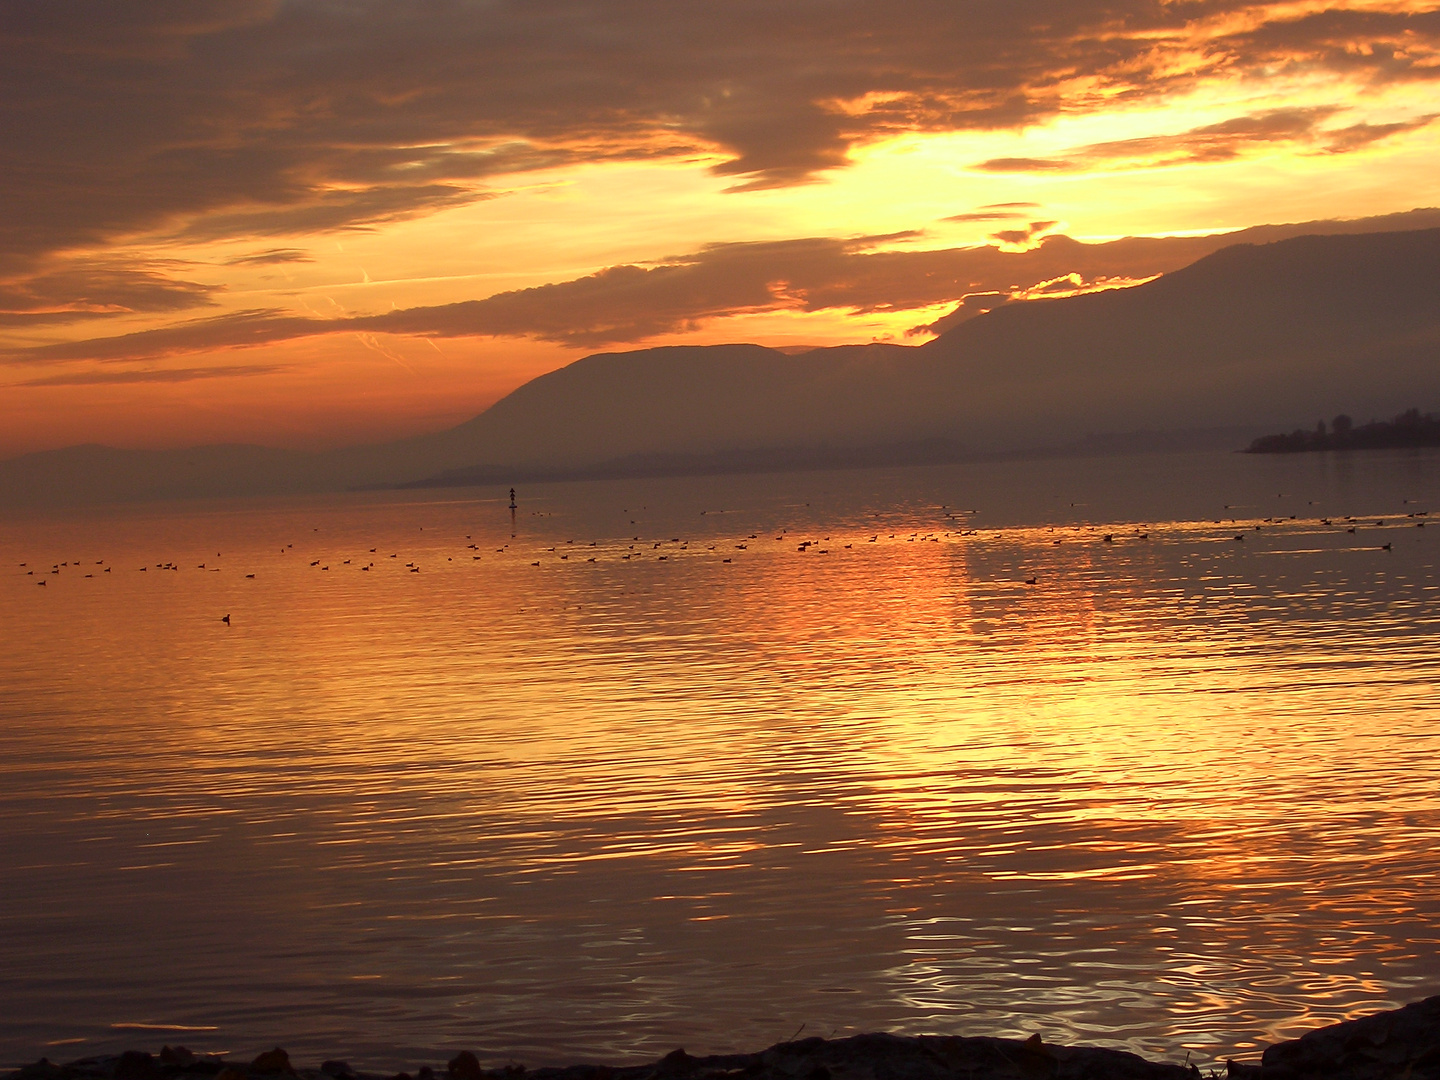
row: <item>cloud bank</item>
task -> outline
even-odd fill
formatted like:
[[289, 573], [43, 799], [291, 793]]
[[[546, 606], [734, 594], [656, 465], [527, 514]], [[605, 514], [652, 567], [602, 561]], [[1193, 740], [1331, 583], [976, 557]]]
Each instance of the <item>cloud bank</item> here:
[[[1314, 222], [1283, 226], [1262, 226], [1227, 235], [1128, 238], [1090, 245], [1059, 234], [1044, 235], [1033, 247], [1017, 251], [994, 246], [925, 250], [885, 249], [909, 235], [717, 244], [649, 266], [619, 265], [576, 279], [454, 303], [414, 307], [381, 314], [322, 319], [269, 308], [239, 311], [136, 332], [9, 350], [0, 354], [7, 364], [79, 361], [104, 363], [154, 361], [170, 356], [256, 346], [334, 333], [389, 334], [423, 338], [526, 337], [582, 350], [636, 342], [694, 329], [711, 320], [763, 311], [914, 311], [955, 303], [955, 310], [940, 320], [916, 327], [916, 332], [939, 333], [1011, 299], [1034, 299], [1125, 285], [1181, 268], [1212, 252], [1235, 243], [1263, 243], [1308, 233], [1349, 233], [1440, 227], [1440, 211], [1430, 210], [1350, 222]], [[1000, 236], [1009, 244], [1030, 241], [1054, 223], [1041, 221]]]
[[1014, 129], [1056, 116], [1183, 93], [1213, 79], [1329, 74], [1337, 79], [1334, 105], [1266, 112], [1150, 141], [1096, 145], [1056, 158], [984, 162], [986, 169], [1073, 169], [1083, 163], [1159, 153], [1174, 161], [1214, 160], [1274, 140], [1309, 141], [1329, 153], [1345, 153], [1423, 122], [1415, 117], [1384, 117], [1326, 130], [1321, 124], [1361, 86], [1432, 83], [1440, 77], [1440, 12], [1425, 4], [1363, 0], [1327, 5], [1206, 0], [890, 1], [884, 4], [754, 0], [700, 6], [652, 0], [438, 0], [421, 6], [385, 0], [332, 4], [252, 0], [192, 0], [183, 4], [118, 4], [104, 0], [57, 0], [0, 7], [0, 206], [0, 276], [21, 272], [46, 253], [98, 246], [128, 234], [170, 229], [188, 236], [279, 236], [322, 229], [361, 228], [489, 196], [498, 177], [565, 164], [703, 154], [740, 189], [795, 184], [846, 164], [856, 147], [899, 133]]
[[1363, 123], [1329, 129], [1321, 125], [1341, 111], [1337, 106], [1277, 109], [1199, 127], [1178, 134], [1102, 142], [1079, 147], [1063, 155], [1049, 158], [997, 158], [978, 163], [975, 167], [990, 172], [1035, 172], [1068, 171], [1141, 162], [1149, 167], [1207, 163], [1231, 160], [1249, 152], [1278, 144], [1298, 145], [1319, 153], [1343, 153], [1359, 149], [1385, 138], [1429, 126], [1440, 114], [1429, 114], [1412, 120], [1381, 125]]

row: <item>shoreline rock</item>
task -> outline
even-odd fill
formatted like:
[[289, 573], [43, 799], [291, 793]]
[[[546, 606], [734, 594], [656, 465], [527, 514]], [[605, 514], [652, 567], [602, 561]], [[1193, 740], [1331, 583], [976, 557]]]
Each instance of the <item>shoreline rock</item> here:
[[[628, 1066], [584, 1064], [528, 1070], [520, 1065], [485, 1069], [472, 1051], [460, 1051], [441, 1069], [423, 1065], [413, 1074], [359, 1073], [342, 1060], [327, 1060], [317, 1068], [295, 1068], [284, 1050], [275, 1048], [246, 1063], [165, 1046], [158, 1055], [134, 1050], [57, 1064], [44, 1059], [0, 1075], [0, 1080], [298, 1080], [546, 1080], [1203, 1080], [1196, 1065], [1155, 1062], [1131, 1053], [1106, 1048], [1043, 1043], [1038, 1035], [1026, 1040], [935, 1035], [911, 1036], [871, 1033], [829, 1040], [817, 1037], [781, 1043], [760, 1052], [693, 1057], [680, 1048], [652, 1063]], [[1440, 1080], [1440, 995], [1400, 1008], [1324, 1027], [1265, 1049], [1259, 1064], [1226, 1061], [1224, 1077], [1244, 1080]]]

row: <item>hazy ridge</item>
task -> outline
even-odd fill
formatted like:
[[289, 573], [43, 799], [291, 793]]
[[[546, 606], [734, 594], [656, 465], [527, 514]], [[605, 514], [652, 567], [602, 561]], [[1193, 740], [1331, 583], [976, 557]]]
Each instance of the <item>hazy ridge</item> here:
[[1101, 445], [1113, 433], [1145, 433], [1142, 442], [1225, 428], [1241, 449], [1251, 436], [1346, 410], [1366, 418], [1440, 400], [1440, 228], [1396, 232], [1307, 235], [1259, 245], [1235, 244], [1141, 286], [1065, 298], [1004, 305], [917, 347], [880, 343], [819, 349], [794, 355], [752, 344], [659, 348], [592, 355], [529, 382], [475, 418], [447, 431], [391, 443], [312, 454], [247, 446], [212, 446], [179, 451], [127, 451], [91, 446], [26, 455], [0, 464], [0, 501], [7, 505], [73, 504], [112, 500], [316, 491], [422, 482], [505, 482], [503, 476], [552, 477], [919, 461]]

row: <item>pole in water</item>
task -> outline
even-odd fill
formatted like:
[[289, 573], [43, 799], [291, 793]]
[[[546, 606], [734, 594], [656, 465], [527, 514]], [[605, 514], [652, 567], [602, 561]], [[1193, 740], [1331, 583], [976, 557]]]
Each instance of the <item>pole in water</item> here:
[[509, 492], [509, 497], [510, 499], [509, 506], [512, 510], [517, 508], [516, 497], [516, 490], [512, 487]]

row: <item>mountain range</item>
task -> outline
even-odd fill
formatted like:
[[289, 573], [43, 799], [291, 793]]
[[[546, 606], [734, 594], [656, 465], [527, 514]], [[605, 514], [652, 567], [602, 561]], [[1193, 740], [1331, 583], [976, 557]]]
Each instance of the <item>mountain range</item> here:
[[473, 419], [450, 430], [394, 442], [311, 454], [246, 446], [213, 446], [179, 451], [129, 451], [89, 445], [27, 455], [0, 463], [0, 505], [72, 504], [127, 499], [336, 490], [357, 486], [517, 482], [524, 479], [933, 460], [1104, 445], [1127, 433], [1148, 433], [1150, 442], [1221, 429], [1239, 450], [1250, 436], [1345, 411], [1362, 418], [1440, 402], [1440, 228], [1391, 232], [1299, 236], [1261, 244], [1235, 244], [1142, 285], [1055, 299], [1013, 302], [959, 323], [924, 345], [870, 344], [817, 349], [793, 355], [752, 344], [668, 347], [592, 355], [530, 381]]

